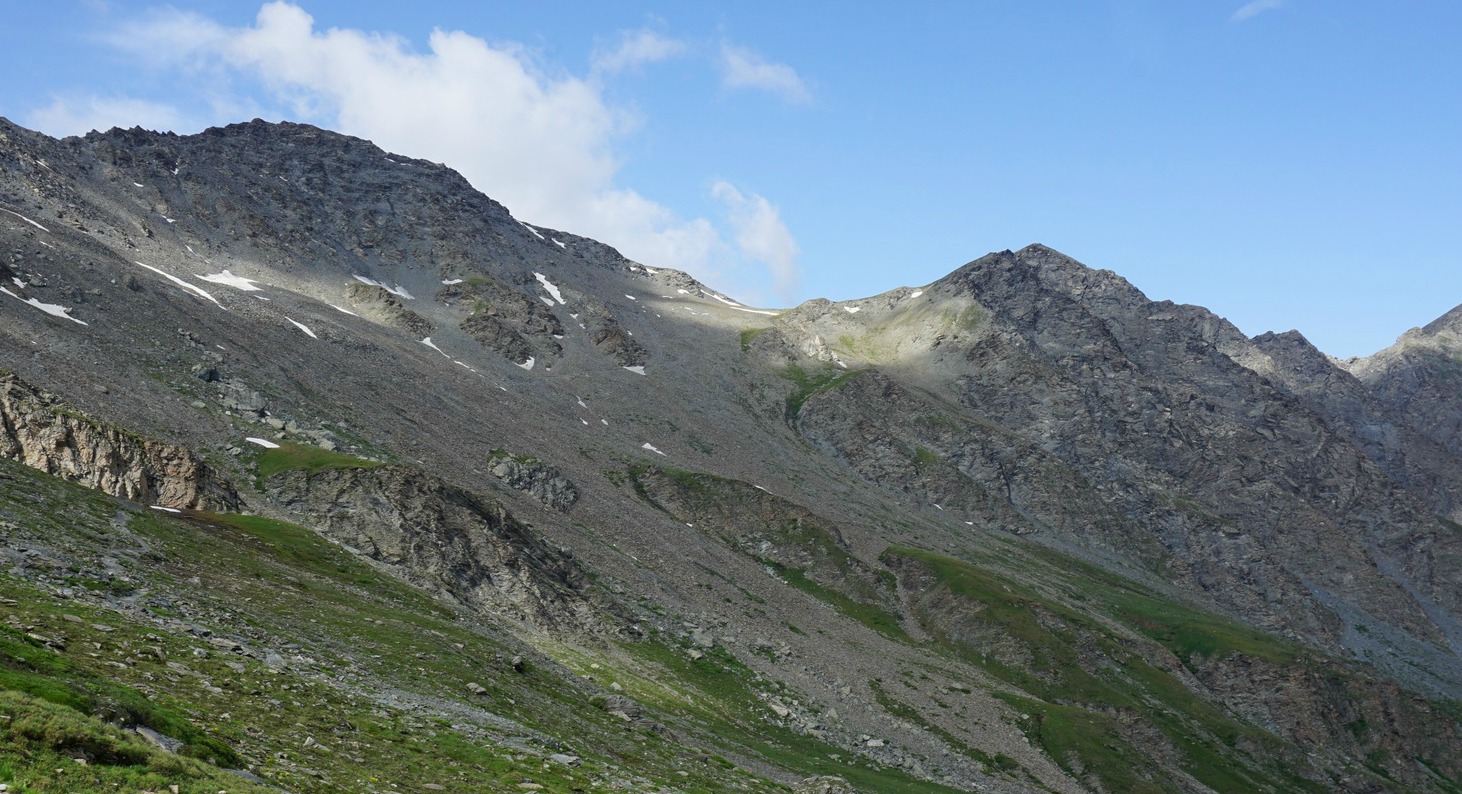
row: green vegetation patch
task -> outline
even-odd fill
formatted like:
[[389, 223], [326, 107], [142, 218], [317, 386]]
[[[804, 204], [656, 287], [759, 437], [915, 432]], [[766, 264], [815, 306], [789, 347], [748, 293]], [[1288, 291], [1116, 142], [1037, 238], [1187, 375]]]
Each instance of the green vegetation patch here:
[[326, 469], [369, 469], [383, 465], [378, 461], [373, 461], [313, 446], [281, 441], [277, 448], [263, 449], [257, 456], [258, 477], [261, 482], [266, 481], [275, 474], [289, 470], [301, 470], [309, 474]]
[[754, 328], [746, 329], [740, 332], [740, 346], [743, 353], [749, 352], [753, 341], [759, 336], [770, 329], [766, 327]]
[[780, 376], [793, 382], [795, 388], [786, 400], [786, 418], [796, 418], [806, 401], [815, 395], [841, 386], [865, 370], [843, 370], [838, 368], [828, 367], [809, 372], [793, 363], [781, 372]]
[[1280, 740], [1262, 729], [1236, 720], [1188, 688], [1174, 671], [1157, 666], [1130, 637], [1117, 632], [1109, 621], [1114, 619], [1172, 650], [1181, 660], [1218, 653], [1246, 653], [1263, 658], [1295, 661], [1281, 642], [1227, 620], [1163, 600], [1131, 582], [1041, 548], [1025, 568], [1049, 587], [1090, 608], [1076, 609], [1060, 598], [986, 567], [921, 550], [892, 547], [882, 557], [895, 570], [921, 583], [912, 604], [915, 615], [945, 650], [1020, 688], [1026, 694], [1002, 696], [1025, 715], [1020, 727], [1071, 775], [1113, 791], [1156, 792], [1173, 790], [1179, 783], [1159, 762], [1162, 756], [1140, 750], [1157, 738], [1168, 745], [1167, 761], [1216, 791], [1321, 791], [1325, 788], [1289, 772]]

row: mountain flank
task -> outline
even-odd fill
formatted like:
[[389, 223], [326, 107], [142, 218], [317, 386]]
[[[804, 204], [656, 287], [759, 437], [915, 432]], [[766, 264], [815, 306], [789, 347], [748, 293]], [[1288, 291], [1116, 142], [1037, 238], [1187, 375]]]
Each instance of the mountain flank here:
[[1007, 792], [1458, 791], [1462, 776], [1462, 306], [1367, 359], [1331, 360], [1295, 332], [1248, 337], [1204, 308], [1151, 300], [1122, 278], [1040, 245], [983, 255], [935, 282], [852, 301], [765, 310], [571, 232], [526, 224], [449, 169], [305, 124], [246, 122], [187, 136], [121, 129], [57, 140], [0, 120], [0, 727], [0, 781], [20, 791], [143, 789], [318, 792], [398, 790]]

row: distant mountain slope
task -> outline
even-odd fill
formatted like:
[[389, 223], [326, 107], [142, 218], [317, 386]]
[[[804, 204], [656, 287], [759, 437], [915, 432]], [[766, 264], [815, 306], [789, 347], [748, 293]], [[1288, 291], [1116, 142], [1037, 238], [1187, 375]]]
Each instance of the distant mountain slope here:
[[[442, 715], [444, 735], [485, 737], [516, 763], [558, 743], [578, 753], [594, 780], [701, 792], [798, 784], [811, 791], [1137, 791], [1456, 790], [1462, 672], [1462, 488], [1455, 311], [1371, 359], [1335, 364], [1295, 333], [1249, 338], [1204, 308], [1151, 301], [1126, 281], [1040, 245], [985, 255], [934, 283], [843, 303], [815, 300], [785, 311], [747, 307], [679, 272], [629, 260], [601, 242], [523, 223], [446, 167], [389, 154], [368, 142], [302, 125], [249, 122], [189, 136], [118, 130], [57, 141], [0, 120], [1, 456], [157, 508], [230, 510], [155, 517], [148, 531], [250, 576], [240, 537], [208, 535], [209, 522], [270, 533], [269, 553], [329, 546], [266, 572], [298, 601], [340, 604], [348, 588], [423, 597], [393, 625], [389, 606], [372, 606], [366, 630], [394, 643], [388, 667], [352, 650], [361, 616], [334, 613], [327, 629], [269, 612], [269, 642], [311, 648], [347, 669], [371, 665], [369, 680], [318, 678], [327, 695], [359, 686], [431, 699], [432, 715], [461, 714], [497, 727], [480, 735]], [[34, 500], [100, 505], [55, 482], [6, 474], [0, 551], [17, 561], [0, 585], [26, 598], [50, 599], [62, 585], [26, 551], [44, 545]], [[260, 778], [294, 791], [365, 790], [367, 767], [334, 755], [325, 778], [302, 776], [287, 743], [304, 740], [241, 712], [217, 731]], [[419, 632], [450, 634], [421, 603], [438, 603], [527, 666], [468, 691], [452, 652]], [[212, 597], [176, 576], [191, 563], [142, 555], [126, 565], [131, 583], [189, 605]], [[104, 511], [66, 531], [63, 545], [108, 559]], [[135, 679], [68, 645], [69, 676]], [[445, 751], [427, 758], [386, 747], [392, 769], [470, 763]], [[572, 791], [575, 772], [547, 761], [546, 784]], [[395, 719], [415, 708], [383, 695], [370, 707]], [[145, 611], [127, 614], [138, 636], [165, 622]], [[512, 750], [514, 725], [532, 733], [532, 753]], [[564, 717], [577, 704], [596, 710], [582, 725]]]

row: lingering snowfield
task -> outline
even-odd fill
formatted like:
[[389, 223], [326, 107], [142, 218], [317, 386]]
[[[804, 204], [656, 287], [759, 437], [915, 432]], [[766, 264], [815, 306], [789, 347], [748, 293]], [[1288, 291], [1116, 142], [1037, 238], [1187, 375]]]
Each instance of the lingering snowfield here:
[[911, 299], [920, 297], [924, 294], [924, 290], [920, 289], [913, 292], [908, 296]]
[[532, 370], [535, 363], [534, 357], [530, 356], [523, 362], [515, 365], [526, 370]]
[[520, 221], [520, 224], [531, 232], [540, 240], [546, 239], [538, 230], [531, 226], [527, 224]]
[[732, 307], [741, 308], [741, 304], [731, 300], [716, 293], [712, 292], [707, 294], [712, 298]]
[[646, 375], [645, 368], [643, 365], [637, 365], [635, 366], [628, 366], [622, 367], [625, 369], [637, 374], [642, 375]]
[[70, 309], [56, 304], [45, 303], [33, 298], [23, 298], [7, 288], [0, 287], [0, 291], [49, 315], [74, 322], [85, 326], [87, 323], [69, 315]]
[[642, 448], [663, 456], [666, 454], [664, 453], [648, 442], [642, 443]]
[[422, 344], [436, 351], [446, 357], [451, 358], [432, 341], [431, 337], [428, 336], [419, 341]]
[[462, 283], [465, 279], [459, 278], [443, 280], [442, 279], [441, 283], [448, 286], [457, 284]]
[[206, 299], [222, 308], [221, 304], [208, 292], [194, 285], [168, 273], [160, 269], [144, 263], [137, 261], [135, 263], [164, 277], [171, 281], [180, 287]]
[[379, 287], [390, 293], [406, 299], [412, 300], [416, 299], [407, 290], [399, 285], [391, 286], [379, 281], [357, 274], [353, 274], [354, 279], [366, 284]]
[[555, 238], [551, 241], [563, 249], [566, 249], [566, 244]]
[[587, 410], [589, 409], [589, 406], [584, 402], [582, 398], [576, 395], [576, 400], [578, 405], [583, 408]]
[[541, 301], [551, 308], [556, 305], [552, 299], [543, 296], [539, 296]]
[[228, 269], [224, 269], [221, 273], [208, 275], [194, 274], [202, 281], [225, 285], [244, 291], [261, 291], [261, 288], [253, 284], [256, 280], [234, 275]]
[[861, 307], [850, 307], [844, 306], [844, 311], [850, 314], [854, 314], [861, 311]]
[[280, 445], [266, 439], [255, 437], [246, 437], [245, 441], [267, 449], [279, 448]]
[[359, 315], [354, 312], [332, 304], [327, 304], [332, 308], [342, 313], [349, 315], [358, 317]]
[[544, 275], [535, 271], [533, 275], [556, 302], [560, 305], [565, 305], [565, 301], [559, 288], [554, 284]]
[[181, 510], [174, 508], [167, 507], [159, 505], [153, 505], [149, 507], [154, 510], [176, 514], [181, 513]]
[[19, 213], [6, 209], [0, 208], [2, 210], [19, 218], [29, 224], [41, 230], [41, 231], [49, 233], [48, 229], [35, 221]]
[[294, 325], [306, 334], [312, 338], [318, 338], [314, 332], [307, 326], [288, 317], [284, 318]]

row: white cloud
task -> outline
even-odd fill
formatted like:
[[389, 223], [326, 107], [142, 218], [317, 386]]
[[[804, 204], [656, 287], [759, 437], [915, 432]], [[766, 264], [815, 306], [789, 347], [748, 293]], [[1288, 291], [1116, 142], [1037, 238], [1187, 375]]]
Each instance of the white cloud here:
[[721, 63], [723, 74], [723, 85], [728, 88], [744, 88], [768, 91], [791, 103], [803, 103], [811, 100], [811, 92], [803, 80], [791, 66], [771, 62], [751, 50], [723, 43], [721, 51]]
[[800, 253], [800, 248], [790, 231], [781, 219], [778, 208], [759, 194], [745, 195], [733, 185], [723, 180], [715, 183], [711, 188], [712, 196], [726, 205], [730, 223], [736, 231], [736, 243], [746, 257], [765, 264], [771, 270], [778, 298], [787, 299], [795, 292], [798, 276], [797, 259]]
[[139, 126], [153, 130], [174, 130], [186, 124], [181, 112], [169, 105], [135, 99], [94, 97], [72, 98], [58, 97], [49, 105], [29, 113], [25, 119], [25, 125], [55, 136], [83, 135], [93, 130], [105, 131], [115, 127], [127, 127]]
[[[782, 225], [768, 202], [772, 224], [757, 237], [747, 226], [757, 219], [759, 195], [730, 206], [739, 246], [728, 245], [711, 219], [682, 219], [673, 210], [614, 182], [620, 166], [613, 144], [636, 127], [636, 118], [606, 103], [598, 76], [678, 54], [684, 44], [648, 31], [626, 35], [615, 50], [595, 56], [590, 78], [546, 72], [522, 46], [490, 43], [462, 32], [432, 31], [424, 53], [401, 37], [347, 29], [316, 30], [312, 16], [289, 2], [271, 2], [262, 6], [252, 27], [229, 28], [196, 14], [169, 9], [119, 29], [112, 43], [159, 68], [181, 68], [196, 76], [199, 91], [217, 91], [242, 78], [261, 82], [275, 101], [288, 107], [288, 116], [366, 138], [390, 151], [446, 163], [524, 220], [604, 240], [637, 261], [687, 270], [704, 279], [743, 280], [749, 257], [770, 265], [779, 285], [787, 281], [793, 264], [770, 231]], [[241, 97], [232, 97], [237, 107], [250, 104]], [[215, 109], [228, 104], [213, 96]]]
[[622, 32], [618, 46], [609, 51], [596, 51], [591, 59], [593, 71], [599, 73], [617, 73], [684, 54], [689, 47], [680, 40], [669, 38], [650, 30]]
[[1231, 22], [1242, 22], [1260, 14], [1280, 8], [1285, 4], [1286, 0], [1252, 0], [1234, 12], [1230, 19]]

